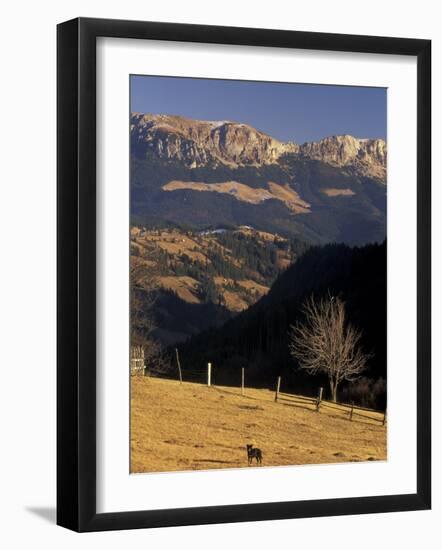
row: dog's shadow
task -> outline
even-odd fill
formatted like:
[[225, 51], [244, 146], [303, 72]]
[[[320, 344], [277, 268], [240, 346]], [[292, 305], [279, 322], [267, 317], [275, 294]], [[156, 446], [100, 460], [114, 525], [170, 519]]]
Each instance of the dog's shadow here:
[[231, 464], [235, 464], [237, 463], [236, 461], [232, 461], [215, 459], [196, 459], [196, 462], [209, 463]]

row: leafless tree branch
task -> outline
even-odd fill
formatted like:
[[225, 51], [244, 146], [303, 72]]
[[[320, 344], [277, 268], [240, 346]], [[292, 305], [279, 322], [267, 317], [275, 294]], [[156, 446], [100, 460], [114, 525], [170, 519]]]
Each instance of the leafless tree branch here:
[[155, 328], [154, 310], [154, 306], [158, 296], [158, 275], [155, 261], [150, 261], [146, 254], [141, 259], [136, 256], [131, 256], [130, 277], [130, 304], [131, 326], [131, 344], [144, 347], [145, 367], [150, 374], [159, 374], [167, 372], [170, 367], [169, 361], [165, 354], [159, 341], [153, 337], [153, 332]]
[[368, 359], [372, 356], [363, 352], [360, 345], [361, 333], [345, 321], [345, 303], [338, 298], [330, 296], [316, 301], [312, 295], [305, 303], [303, 307], [305, 322], [290, 326], [289, 337], [289, 349], [291, 356], [298, 360], [300, 368], [313, 375], [320, 373], [327, 374], [333, 399], [336, 401], [338, 385], [344, 380], [351, 382], [357, 380], [366, 368]]

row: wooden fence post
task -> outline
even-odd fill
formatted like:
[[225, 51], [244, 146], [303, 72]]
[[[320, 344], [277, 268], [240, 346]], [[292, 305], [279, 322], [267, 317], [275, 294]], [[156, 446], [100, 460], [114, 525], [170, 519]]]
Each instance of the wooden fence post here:
[[244, 368], [242, 368], [241, 371], [241, 394], [244, 395]]
[[350, 412], [349, 420], [352, 421], [353, 413], [354, 405], [353, 401], [352, 404]]
[[211, 385], [211, 368], [212, 366], [210, 362], [208, 363], [207, 378], [207, 386], [210, 387]]
[[131, 375], [146, 375], [146, 368], [144, 362], [144, 350], [143, 346], [132, 346], [130, 352], [130, 367]]
[[278, 397], [280, 389], [281, 377], [282, 376], [278, 376], [277, 380], [277, 384], [275, 394], [275, 402], [277, 402]]
[[182, 374], [180, 362], [179, 357], [178, 349], [176, 347], [176, 355], [177, 363], [178, 367], [179, 375], [180, 384], [182, 384]]
[[319, 412], [320, 408], [321, 400], [322, 402], [323, 387], [320, 387], [319, 390], [318, 397], [316, 403], [316, 412]]

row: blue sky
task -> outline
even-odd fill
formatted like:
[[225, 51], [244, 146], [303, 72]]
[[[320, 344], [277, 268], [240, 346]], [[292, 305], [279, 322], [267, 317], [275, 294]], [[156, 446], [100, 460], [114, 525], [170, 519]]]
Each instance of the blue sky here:
[[334, 86], [307, 84], [252, 82], [243, 81], [145, 76], [131, 76], [131, 111], [159, 114], [175, 114], [203, 120], [229, 120], [248, 124], [280, 140], [300, 143], [317, 140], [329, 135], [350, 134], [360, 138], [386, 138], [386, 122], [387, 94], [385, 88]]

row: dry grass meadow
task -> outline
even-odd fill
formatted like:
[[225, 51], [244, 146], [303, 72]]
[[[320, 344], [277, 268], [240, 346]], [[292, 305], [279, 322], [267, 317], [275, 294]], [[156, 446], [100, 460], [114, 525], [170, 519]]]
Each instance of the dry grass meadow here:
[[263, 466], [274, 466], [380, 460], [387, 460], [386, 427], [379, 421], [384, 417], [380, 413], [357, 411], [365, 417], [354, 414], [350, 422], [349, 409], [324, 402], [318, 414], [312, 400], [299, 396], [282, 394], [275, 404], [273, 391], [262, 389], [246, 389], [243, 397], [239, 388], [213, 386], [209, 388], [205, 385], [145, 377], [131, 377], [131, 473], [248, 467], [245, 445], [250, 442], [263, 450]]

